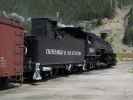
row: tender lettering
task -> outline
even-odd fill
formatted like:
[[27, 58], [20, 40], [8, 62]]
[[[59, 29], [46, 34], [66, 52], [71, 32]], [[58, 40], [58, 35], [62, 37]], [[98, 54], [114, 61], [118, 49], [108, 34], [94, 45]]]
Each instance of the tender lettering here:
[[48, 55], [61, 55], [74, 56], [81, 56], [82, 54], [82, 52], [80, 51], [71, 50], [67, 50], [53, 49], [45, 49], [45, 54]]

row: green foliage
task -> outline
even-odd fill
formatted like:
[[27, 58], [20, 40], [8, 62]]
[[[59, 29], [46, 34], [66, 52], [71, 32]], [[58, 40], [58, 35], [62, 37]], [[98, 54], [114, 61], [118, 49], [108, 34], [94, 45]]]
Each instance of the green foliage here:
[[126, 28], [125, 37], [124, 35], [123, 43], [129, 46], [133, 46], [133, 10], [132, 8], [128, 14], [128, 26]]
[[121, 9], [122, 6], [132, 5], [133, 4], [133, 0], [115, 0], [118, 1], [118, 5]]
[[0, 11], [4, 11], [3, 10], [9, 13], [14, 12], [15, 12], [25, 17], [25, 18], [30, 17], [39, 17], [37, 16], [46, 17], [56, 17], [57, 12], [59, 12], [60, 21], [61, 20], [66, 22], [70, 22], [75, 21], [73, 22], [80, 20], [85, 20], [83, 19], [89, 20], [97, 18], [110, 17], [114, 16], [113, 15], [114, 9], [116, 5], [121, 6], [127, 5], [133, 3], [133, 1], [131, 0], [0, 0]]
[[60, 16], [60, 19], [66, 22], [68, 22], [80, 20], [86, 19], [88, 20], [97, 18], [101, 17], [100, 18], [112, 16], [113, 10], [114, 7], [110, 4], [110, 0], [0, 0], [0, 10], [2, 11], [4, 10], [9, 13], [11, 12], [15, 12], [25, 17], [29, 17], [29, 16], [33, 17], [40, 16], [52, 17], [56, 17], [56, 13], [59, 12]]
[[133, 74], [133, 69], [131, 65], [131, 69], [128, 70], [129, 73]]
[[117, 54], [117, 61], [122, 61], [123, 59], [123, 58], [122, 54], [118, 53]]
[[128, 27], [124, 37], [124, 40], [123, 41], [126, 45], [133, 46], [133, 25], [132, 27]]

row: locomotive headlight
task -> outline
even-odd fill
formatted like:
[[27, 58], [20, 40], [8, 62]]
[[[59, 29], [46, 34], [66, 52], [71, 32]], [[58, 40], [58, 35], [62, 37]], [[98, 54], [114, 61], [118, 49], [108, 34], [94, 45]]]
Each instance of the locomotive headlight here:
[[92, 53], [96, 52], [95, 51], [95, 49], [93, 48], [89, 48], [89, 52]]

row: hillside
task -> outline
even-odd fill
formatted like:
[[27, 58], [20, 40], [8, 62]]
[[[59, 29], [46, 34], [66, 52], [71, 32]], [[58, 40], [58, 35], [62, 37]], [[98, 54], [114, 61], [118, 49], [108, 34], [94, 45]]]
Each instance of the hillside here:
[[91, 31], [98, 34], [103, 32], [107, 32], [109, 37], [108, 38], [107, 40], [111, 43], [112, 43], [113, 46], [116, 52], [122, 53], [125, 52], [132, 52], [133, 48], [131, 48], [127, 46], [122, 43], [124, 36], [127, 24], [126, 26], [127, 21], [126, 23], [126, 17], [129, 12], [131, 8], [132, 7], [127, 7], [125, 8], [120, 9], [118, 8], [117, 7], [116, 12], [114, 18], [110, 19], [105, 18], [102, 20], [103, 24], [101, 26], [97, 27], [93, 30]]

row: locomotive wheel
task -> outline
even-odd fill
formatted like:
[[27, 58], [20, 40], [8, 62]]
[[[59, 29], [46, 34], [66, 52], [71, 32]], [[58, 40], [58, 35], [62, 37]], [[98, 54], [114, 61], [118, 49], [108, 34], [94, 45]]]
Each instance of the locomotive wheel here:
[[107, 55], [105, 61], [107, 69], [108, 68], [112, 67], [112, 59], [111, 55]]
[[64, 68], [60, 68], [59, 70], [59, 74], [62, 76], [66, 76], [67, 74], [66, 69]]
[[72, 67], [74, 67], [70, 64], [66, 65], [64, 66], [66, 66], [65, 69], [67, 74], [71, 74], [73, 69]]
[[41, 75], [43, 80], [47, 80], [51, 78], [52, 76], [52, 72], [48, 71], [46, 72], [42, 72]]
[[90, 71], [91, 70], [94, 69], [93, 63], [90, 63], [89, 66]]
[[56, 68], [52, 70], [52, 73], [51, 78], [53, 78], [57, 77], [59, 73], [59, 69], [56, 69]]

